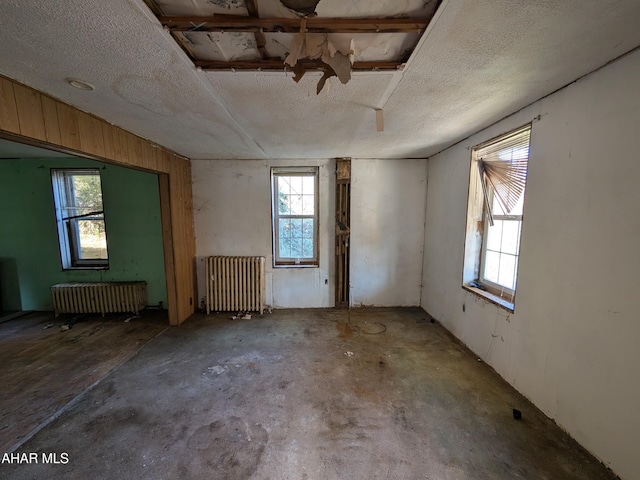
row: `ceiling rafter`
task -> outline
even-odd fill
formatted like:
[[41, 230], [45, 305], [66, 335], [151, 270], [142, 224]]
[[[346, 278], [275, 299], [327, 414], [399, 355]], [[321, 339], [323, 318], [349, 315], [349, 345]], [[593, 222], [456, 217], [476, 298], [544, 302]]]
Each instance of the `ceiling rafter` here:
[[[216, 15], [212, 17], [192, 16], [159, 16], [158, 18], [161, 24], [173, 32], [254, 32], [273, 33], [277, 32], [300, 33], [303, 19], [295, 18], [262, 18], [247, 16]], [[420, 33], [426, 29], [430, 19], [418, 18], [334, 18], [312, 17], [306, 19], [306, 33]]]
[[[274, 72], [295, 71], [285, 63], [281, 53], [274, 54], [268, 43], [269, 34], [277, 33], [294, 34], [302, 33], [323, 34], [422, 34], [428, 26], [432, 16], [424, 17], [334, 17], [330, 18], [311, 15], [303, 17], [296, 16], [287, 18], [260, 18], [259, 0], [243, 0], [248, 15], [213, 14], [209, 15], [166, 15], [154, 0], [144, 0], [158, 19], [193, 62], [198, 69], [209, 71], [269, 71]], [[241, 60], [207, 59], [206, 53], [187, 36], [191, 33], [210, 33], [244, 33], [252, 35], [255, 39], [256, 58]], [[379, 59], [356, 60], [352, 65], [351, 70], [360, 72], [393, 71], [402, 71], [413, 49], [397, 52], [392, 58], [383, 56]], [[320, 60], [299, 60], [298, 70], [327, 72], [327, 65]], [[436, 0], [438, 6], [441, 0]]]
[[[210, 71], [239, 71], [243, 70], [250, 71], [293, 71], [293, 69], [284, 64], [281, 59], [267, 59], [259, 61], [221, 61], [195, 60], [194, 64], [203, 70]], [[401, 68], [404, 63], [403, 61], [367, 61], [363, 62], [355, 62], [352, 67], [352, 71], [393, 71]], [[321, 70], [327, 67], [320, 61], [300, 61], [306, 70]]]
[[[257, 48], [263, 60], [269, 58], [269, 55], [266, 49], [266, 38], [264, 33], [260, 30], [254, 32]], [[245, 0], [245, 4], [250, 18], [256, 19], [259, 18], [258, 0]]]

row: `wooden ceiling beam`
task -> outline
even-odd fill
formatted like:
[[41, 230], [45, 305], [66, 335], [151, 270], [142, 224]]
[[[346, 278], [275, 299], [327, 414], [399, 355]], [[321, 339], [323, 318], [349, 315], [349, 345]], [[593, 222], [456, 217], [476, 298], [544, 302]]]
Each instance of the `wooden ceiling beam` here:
[[245, 0], [245, 3], [249, 16], [254, 18], [258, 18], [259, 16], [259, 12], [257, 2], [258, 4], [258, 0]]
[[[206, 71], [267, 71], [291, 71], [291, 68], [285, 65], [283, 59], [268, 59], [270, 60], [246, 61], [218, 61], [198, 60], [194, 61], [195, 66], [201, 68]], [[396, 70], [402, 66], [405, 62], [395, 61], [367, 61], [365, 62], [355, 62], [352, 67], [352, 71], [391, 71]], [[319, 61], [302, 61], [301, 63], [305, 66], [306, 70], [323, 70], [327, 65]]]
[[[256, 30], [258, 31], [254, 31], [254, 35], [256, 42], [257, 48], [260, 54], [263, 59], [267, 59], [269, 57], [268, 53], [266, 49], [266, 38], [264, 34], [261, 30]], [[259, 18], [258, 0], [245, 0], [245, 3], [249, 16], [255, 19]]]
[[[188, 17], [170, 16], [158, 16], [160, 23], [172, 31], [183, 32], [195, 31], [208, 32], [260, 32], [271, 33], [276, 32], [299, 33], [301, 28], [301, 18], [259, 18], [251, 16], [222, 16], [204, 17], [192, 16]], [[422, 32], [428, 25], [430, 18], [328, 18], [315, 17], [306, 19], [306, 28], [308, 33], [403, 33]]]

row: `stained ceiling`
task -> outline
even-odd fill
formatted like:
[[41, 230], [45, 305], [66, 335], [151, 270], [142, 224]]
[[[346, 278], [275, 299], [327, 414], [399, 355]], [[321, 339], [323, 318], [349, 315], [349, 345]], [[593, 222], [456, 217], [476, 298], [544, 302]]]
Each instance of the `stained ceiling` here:
[[[2, 40], [0, 44], [0, 73], [49, 94], [193, 159], [239, 158], [400, 158], [429, 156], [639, 46], [640, 3], [636, 0], [552, 0], [529, 2], [506, 0], [443, 0], [440, 5], [434, 0], [158, 0], [153, 4], [140, 0], [65, 0], [63, 9], [59, 3], [30, 0], [4, 0], [0, 5]], [[318, 95], [316, 90], [327, 69], [315, 59], [302, 58], [307, 68], [297, 84], [293, 78], [300, 75], [284, 65], [301, 30], [327, 36], [328, 51], [345, 55], [352, 63], [348, 82], [330, 77]], [[68, 84], [69, 77], [93, 84], [94, 91], [77, 90]], [[376, 128], [376, 108], [384, 114], [384, 132]], [[345, 30], [349, 30], [312, 32], [312, 28]], [[383, 28], [370, 31], [377, 21]], [[342, 19], [325, 25], [327, 19]]]

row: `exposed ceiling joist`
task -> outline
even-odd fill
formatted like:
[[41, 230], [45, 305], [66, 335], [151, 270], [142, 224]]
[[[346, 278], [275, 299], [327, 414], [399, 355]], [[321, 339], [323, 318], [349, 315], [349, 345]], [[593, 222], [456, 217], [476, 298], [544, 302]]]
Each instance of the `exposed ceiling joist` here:
[[[262, 31], [255, 31], [254, 34], [256, 41], [257, 48], [263, 60], [269, 58], [269, 55], [266, 49], [266, 37]], [[245, 0], [245, 3], [249, 16], [253, 18], [259, 18], [258, 0]]]
[[191, 31], [210, 32], [275, 32], [298, 33], [306, 20], [306, 32], [311, 33], [419, 33], [426, 29], [430, 19], [414, 18], [326, 18], [316, 17], [303, 19], [295, 18], [261, 18], [245, 16], [221, 16], [209, 17], [189, 16], [185, 17], [171, 16], [158, 16], [160, 23], [174, 32], [187, 32]]
[[[297, 82], [306, 71], [320, 71], [330, 75], [336, 75], [335, 69], [343, 57], [350, 59], [349, 71], [372, 72], [401, 70], [409, 58], [420, 36], [427, 28], [441, 0], [408, 0], [407, 4], [381, 10], [362, 4], [358, 9], [358, 17], [347, 16], [354, 13], [350, 8], [337, 6], [332, 9], [336, 13], [329, 17], [316, 14], [316, 8], [320, 0], [210, 0], [143, 0], [149, 5], [159, 21], [199, 69], [210, 71], [267, 71], [276, 72], [293, 71]], [[342, 65], [342, 84], [347, 82], [346, 65]], [[229, 6], [229, 13], [218, 11]]]
[[[249, 71], [293, 71], [290, 67], [286, 66], [281, 59], [269, 59], [258, 61], [218, 61], [194, 60], [195, 65], [203, 70], [210, 71], [231, 71], [236, 70], [240, 71], [244, 70]], [[392, 71], [401, 68], [404, 62], [396, 61], [371, 61], [367, 62], [355, 62], [352, 66], [352, 71]], [[306, 70], [322, 70], [327, 65], [319, 61], [300, 61]]]
[[259, 16], [259, 12], [257, 2], [257, 0], [245, 0], [245, 4], [249, 15], [251, 17], [258, 18]]

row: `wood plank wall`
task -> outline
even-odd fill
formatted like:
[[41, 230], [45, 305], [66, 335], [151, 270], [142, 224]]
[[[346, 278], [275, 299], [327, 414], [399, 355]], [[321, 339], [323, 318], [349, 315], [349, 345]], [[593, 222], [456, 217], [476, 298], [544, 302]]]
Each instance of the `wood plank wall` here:
[[336, 238], [335, 248], [336, 258], [336, 292], [335, 303], [337, 308], [348, 308], [350, 303], [349, 292], [350, 277], [349, 273], [350, 257], [350, 250], [349, 246], [350, 232], [351, 165], [351, 158], [336, 158]]
[[186, 158], [113, 125], [101, 119], [0, 75], [0, 137], [11, 140], [65, 152], [74, 155], [159, 174], [163, 236], [169, 316], [171, 324], [176, 325], [181, 323], [194, 313], [196, 296], [195, 267], [195, 241], [193, 217], [190, 161]]

